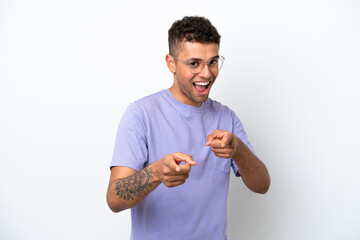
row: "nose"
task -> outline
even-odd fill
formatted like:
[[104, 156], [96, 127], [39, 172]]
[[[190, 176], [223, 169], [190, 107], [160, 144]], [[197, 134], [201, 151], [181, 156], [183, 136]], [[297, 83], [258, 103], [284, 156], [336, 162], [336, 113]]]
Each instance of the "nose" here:
[[199, 74], [200, 77], [206, 78], [210, 78], [212, 74], [209, 68], [208, 64], [203, 64], [203, 66]]

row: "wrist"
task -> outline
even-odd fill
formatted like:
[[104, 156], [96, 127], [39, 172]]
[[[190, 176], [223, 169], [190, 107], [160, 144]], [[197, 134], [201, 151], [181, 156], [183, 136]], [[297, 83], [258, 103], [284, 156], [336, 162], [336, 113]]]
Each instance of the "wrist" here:
[[148, 168], [151, 172], [152, 173], [152, 177], [151, 182], [156, 183], [161, 183], [161, 178], [159, 172], [158, 161], [157, 161], [153, 163], [148, 166]]
[[235, 135], [234, 142], [234, 151], [232, 157], [233, 158], [242, 154], [243, 153], [245, 144]]

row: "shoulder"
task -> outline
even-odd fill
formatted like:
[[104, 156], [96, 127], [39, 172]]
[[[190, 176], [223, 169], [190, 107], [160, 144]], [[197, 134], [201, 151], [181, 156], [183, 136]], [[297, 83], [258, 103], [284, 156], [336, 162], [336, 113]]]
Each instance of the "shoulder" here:
[[153, 114], [156, 110], [156, 108], [162, 100], [161, 100], [163, 93], [161, 91], [156, 93], [149, 95], [130, 103], [125, 111], [122, 116], [119, 127], [124, 132], [130, 131], [136, 134], [139, 132], [146, 133]]
[[165, 90], [163, 90], [156, 93], [146, 96], [131, 103], [130, 104], [128, 108], [130, 111], [137, 115], [142, 115], [147, 112], [152, 111], [159, 107], [166, 101]]
[[[149, 95], [130, 103], [122, 117], [127, 119], [130, 121], [136, 121], [140, 122], [144, 126], [150, 127], [151, 123], [156, 120], [159, 116], [168, 115], [169, 107], [169, 98], [167, 95], [166, 90], [163, 90], [156, 93]], [[166, 112], [168, 114], [159, 114]]]
[[166, 96], [166, 90], [163, 90], [156, 93], [149, 95], [137, 100], [132, 103], [134, 105], [146, 107], [151, 107], [155, 105], [155, 106], [161, 104], [166, 101], [167, 101]]

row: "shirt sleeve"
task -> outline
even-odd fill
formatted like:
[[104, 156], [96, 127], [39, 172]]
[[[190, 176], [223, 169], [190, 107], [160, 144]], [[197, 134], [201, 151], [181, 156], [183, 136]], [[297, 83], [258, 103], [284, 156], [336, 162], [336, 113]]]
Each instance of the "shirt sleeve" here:
[[[248, 139], [248, 137], [243, 126], [243, 125], [240, 120], [232, 110], [233, 128], [233, 132], [252, 152], [256, 155], [252, 146]], [[242, 176], [238, 173], [238, 168], [233, 159], [231, 160], [231, 164], [235, 175], [238, 177]]]
[[148, 152], [146, 136], [146, 128], [143, 114], [140, 107], [135, 104], [137, 103], [131, 103], [123, 115], [119, 125], [116, 137], [113, 155], [111, 163], [110, 168], [114, 166], [122, 166], [131, 168], [139, 172], [144, 166], [147, 161], [148, 157]]

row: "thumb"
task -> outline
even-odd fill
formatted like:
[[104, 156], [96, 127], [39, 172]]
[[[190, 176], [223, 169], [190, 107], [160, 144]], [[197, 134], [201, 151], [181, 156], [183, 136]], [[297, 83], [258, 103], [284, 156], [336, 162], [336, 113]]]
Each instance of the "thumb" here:
[[206, 146], [210, 146], [214, 138], [215, 139], [218, 137], [214, 132], [212, 133], [209, 135], [208, 135], [207, 139]]
[[225, 147], [226, 145], [230, 145], [233, 139], [233, 134], [224, 134], [224, 135], [221, 140], [222, 144], [221, 142], [221, 147]]
[[176, 171], [176, 172], [180, 172], [181, 169], [179, 165], [181, 162], [182, 161], [178, 161], [175, 157], [174, 159], [176, 161], [172, 161], [170, 164], [170, 167]]

